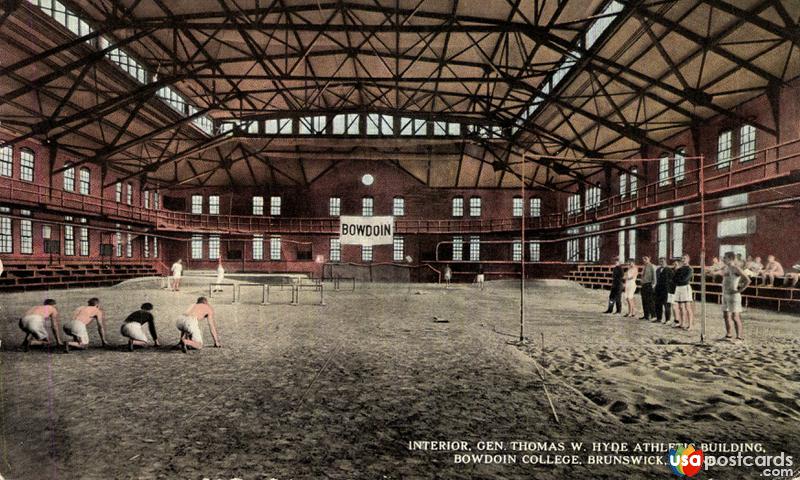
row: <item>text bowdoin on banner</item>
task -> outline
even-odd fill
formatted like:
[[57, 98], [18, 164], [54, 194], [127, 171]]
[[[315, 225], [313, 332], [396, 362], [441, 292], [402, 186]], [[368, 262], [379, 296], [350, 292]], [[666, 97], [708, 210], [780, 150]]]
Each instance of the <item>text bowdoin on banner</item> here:
[[345, 245], [391, 245], [393, 242], [394, 226], [394, 217], [390, 216], [340, 216], [340, 244]]

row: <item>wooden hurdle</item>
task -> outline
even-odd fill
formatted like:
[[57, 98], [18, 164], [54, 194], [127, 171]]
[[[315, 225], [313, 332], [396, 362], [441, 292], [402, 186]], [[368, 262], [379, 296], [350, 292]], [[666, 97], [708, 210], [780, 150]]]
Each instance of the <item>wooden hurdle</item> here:
[[296, 294], [296, 301], [295, 305], [299, 305], [299, 297], [301, 289], [307, 289], [321, 292], [320, 293], [320, 299], [317, 305], [322, 306], [326, 306], [324, 298], [324, 285], [320, 284], [299, 284], [295, 286]]
[[341, 289], [341, 285], [340, 285], [342, 280], [351, 281], [351, 287], [352, 285], [351, 291], [355, 291], [355, 277], [344, 277], [340, 275], [337, 275], [333, 277], [334, 289], [334, 291], [338, 291]]
[[269, 305], [268, 298], [268, 285], [260, 283], [239, 283], [236, 287], [238, 291], [236, 296], [240, 303], [242, 298], [241, 289], [243, 287], [253, 287], [257, 286], [262, 288], [262, 298], [261, 305]]
[[213, 288], [219, 286], [228, 286], [232, 287], [232, 303], [236, 303], [236, 283], [217, 283], [213, 282], [209, 283], [208, 294], [209, 292], [208, 299], [212, 298], [214, 293]]

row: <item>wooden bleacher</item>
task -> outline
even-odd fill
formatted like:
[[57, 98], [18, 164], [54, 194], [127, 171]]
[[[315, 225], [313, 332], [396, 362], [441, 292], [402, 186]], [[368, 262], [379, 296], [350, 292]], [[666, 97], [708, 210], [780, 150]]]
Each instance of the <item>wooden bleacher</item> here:
[[[800, 289], [781, 286], [782, 285], [770, 286], [763, 285], [763, 280], [755, 277], [752, 284], [742, 293], [742, 299], [745, 306], [776, 307], [779, 312], [783, 306], [797, 306], [800, 301]], [[585, 287], [595, 289], [610, 289], [613, 265], [578, 265], [576, 269], [563, 277], [568, 280], [574, 281]], [[720, 303], [722, 295], [722, 286], [720, 282], [706, 275], [706, 291], [707, 301]], [[691, 284], [696, 301], [700, 299], [701, 281], [701, 273], [695, 273]], [[700, 266], [693, 266], [696, 272], [700, 271]], [[776, 284], [782, 280], [776, 279]]]
[[6, 263], [4, 274], [0, 278], [0, 292], [59, 289], [105, 287], [114, 285], [129, 279], [159, 275], [159, 271], [155, 265], [145, 262], [112, 264], [100, 262], [95, 262], [60, 264], [52, 264], [42, 261], [27, 263]]

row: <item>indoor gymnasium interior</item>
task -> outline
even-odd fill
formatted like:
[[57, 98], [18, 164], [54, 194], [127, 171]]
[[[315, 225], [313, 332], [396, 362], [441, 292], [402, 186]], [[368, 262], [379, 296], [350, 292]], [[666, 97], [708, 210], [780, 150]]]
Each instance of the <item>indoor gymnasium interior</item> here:
[[796, 478], [800, 471], [800, 332], [800, 3], [793, 0], [195, 0], [8, 0], [0, 10], [0, 479], [505, 479]]

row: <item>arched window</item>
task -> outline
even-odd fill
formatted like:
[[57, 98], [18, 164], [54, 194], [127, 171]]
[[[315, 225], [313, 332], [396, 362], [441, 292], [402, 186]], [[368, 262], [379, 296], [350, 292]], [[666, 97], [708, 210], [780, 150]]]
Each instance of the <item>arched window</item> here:
[[34, 151], [27, 149], [20, 149], [20, 180], [32, 182], [34, 178], [34, 168], [35, 164]]
[[65, 191], [74, 192], [75, 190], [75, 169], [67, 164], [66, 167], [67, 167], [63, 172], [63, 188]]
[[658, 174], [659, 186], [666, 186], [670, 184], [671, 173], [670, 170], [670, 156], [668, 152], [664, 152], [659, 159], [659, 169]]
[[362, 216], [373, 216], [374, 212], [374, 201], [373, 197], [369, 196], [362, 197]]
[[512, 201], [512, 217], [521, 217], [523, 214], [523, 198], [515, 196]]
[[541, 217], [541, 198], [537, 197], [533, 197], [529, 199], [530, 205], [530, 217]]
[[459, 196], [452, 199], [452, 217], [462, 217], [464, 214], [464, 198]]
[[91, 187], [90, 183], [91, 173], [89, 169], [85, 167], [80, 169], [79, 178], [79, 193], [83, 195], [89, 195], [90, 193]]
[[404, 197], [400, 196], [393, 197], [393, 216], [405, 216], [405, 204]]
[[680, 147], [675, 151], [673, 170], [673, 175], [676, 183], [682, 181], [685, 177], [686, 148]]

